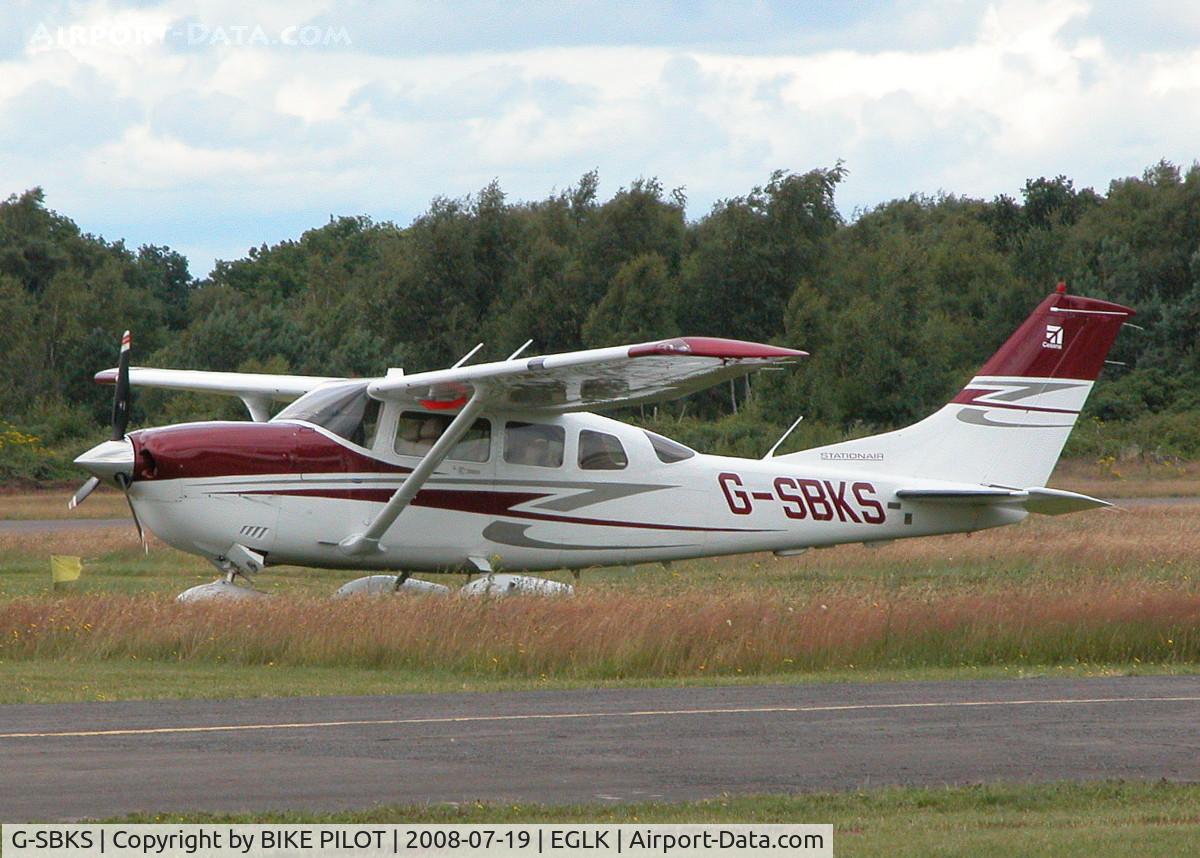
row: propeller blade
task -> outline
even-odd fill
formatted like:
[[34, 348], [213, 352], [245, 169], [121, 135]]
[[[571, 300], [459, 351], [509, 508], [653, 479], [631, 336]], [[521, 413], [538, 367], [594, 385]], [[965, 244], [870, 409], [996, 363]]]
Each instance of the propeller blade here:
[[129, 420], [129, 413], [131, 404], [129, 374], [131, 335], [129, 331], [125, 331], [122, 338], [117, 377], [115, 388], [112, 415], [112, 440], [123, 440]]
[[72, 510], [85, 500], [100, 483], [100, 479], [96, 476], [92, 476], [77, 490], [68, 503], [68, 509]]
[[143, 527], [137, 514], [129, 493], [130, 480], [124, 475], [120, 474], [117, 479], [121, 486], [132, 516], [144, 553], [148, 554], [148, 544]]

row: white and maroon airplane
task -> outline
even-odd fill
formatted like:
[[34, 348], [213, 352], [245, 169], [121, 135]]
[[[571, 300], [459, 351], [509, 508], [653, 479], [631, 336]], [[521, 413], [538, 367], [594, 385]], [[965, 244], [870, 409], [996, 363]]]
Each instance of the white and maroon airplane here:
[[[124, 489], [136, 519], [172, 546], [210, 559], [229, 579], [278, 564], [372, 570], [544, 570], [652, 562], [763, 551], [787, 555], [812, 547], [971, 531], [1019, 522], [1030, 513], [1060, 514], [1108, 504], [1098, 499], [1044, 487], [1119, 329], [1134, 311], [1116, 304], [1070, 295], [1060, 283], [957, 396], [931, 416], [897, 431], [759, 460], [700, 454], [674, 441], [588, 411], [673, 398], [760, 369], [798, 360], [805, 352], [749, 342], [693, 337], [480, 364], [406, 375], [399, 369], [377, 378], [355, 379], [129, 368], [129, 337], [123, 340], [120, 367], [96, 374], [97, 382], [116, 383], [113, 437], [75, 460], [94, 475], [71, 501], [72, 508], [102, 480]], [[126, 435], [130, 384], [239, 396], [255, 422], [201, 422], [138, 430]], [[293, 403], [268, 420], [272, 400]]]

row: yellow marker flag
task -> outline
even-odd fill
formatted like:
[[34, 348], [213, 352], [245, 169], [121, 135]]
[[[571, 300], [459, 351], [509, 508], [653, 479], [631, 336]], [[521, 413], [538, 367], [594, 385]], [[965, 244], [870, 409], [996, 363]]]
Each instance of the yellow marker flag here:
[[80, 579], [82, 568], [81, 558], [77, 556], [51, 555], [50, 560], [51, 564], [52, 580], [55, 584], [62, 582], [74, 581]]

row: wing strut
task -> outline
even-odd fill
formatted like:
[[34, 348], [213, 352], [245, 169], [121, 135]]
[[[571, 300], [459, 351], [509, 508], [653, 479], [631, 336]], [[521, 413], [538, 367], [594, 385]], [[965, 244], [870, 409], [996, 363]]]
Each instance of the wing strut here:
[[471, 398], [421, 460], [375, 518], [362, 533], [353, 534], [340, 542], [339, 547], [345, 554], [360, 555], [384, 550], [379, 543], [382, 536], [408, 505], [431, 475], [473, 424], [484, 403], [480, 391], [477, 387]]

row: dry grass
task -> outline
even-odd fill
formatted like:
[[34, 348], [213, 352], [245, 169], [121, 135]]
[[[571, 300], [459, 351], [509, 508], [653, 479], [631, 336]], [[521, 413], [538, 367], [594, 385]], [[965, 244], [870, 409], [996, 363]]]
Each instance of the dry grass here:
[[[91, 558], [113, 554], [125, 554], [132, 558], [143, 554], [134, 525], [132, 521], [117, 526], [60, 531], [30, 532], [0, 532], [0, 555], [7, 558], [36, 556], [43, 558], [51, 554], [68, 554]], [[151, 535], [149, 541], [151, 551], [160, 553], [169, 550]]]
[[[181, 588], [214, 577], [204, 562], [156, 544], [144, 557], [130, 528], [0, 536], [0, 591], [12, 597], [0, 603], [0, 660], [15, 664], [271, 665], [417, 673], [467, 682], [516, 681], [597, 682], [938, 669], [1149, 664], [1182, 670], [1200, 662], [1200, 502], [1030, 519], [1020, 525], [976, 534], [902, 541], [875, 550], [853, 545], [784, 559], [763, 555], [700, 560], [673, 566], [587, 572], [577, 598], [561, 600], [515, 599], [493, 601], [400, 597], [378, 600], [331, 601], [327, 597], [350, 573], [280, 567], [267, 570], [257, 583], [277, 597], [252, 604], [177, 605], [172, 598]], [[46, 557], [50, 552], [83, 555], [86, 576], [64, 596], [49, 593]]]
[[108, 659], [438, 670], [474, 676], [598, 679], [810, 672], [850, 668], [898, 668], [1004, 664], [1119, 663], [1182, 663], [1200, 660], [1200, 591], [1182, 584], [1080, 585], [1002, 588], [985, 594], [889, 593], [882, 586], [873, 594], [837, 588], [812, 593], [808, 598], [789, 598], [765, 589], [740, 594], [693, 591], [666, 600], [599, 591], [568, 599], [513, 598], [498, 600], [414, 597], [333, 601], [308, 598], [281, 598], [245, 603], [180, 605], [162, 595], [13, 600], [0, 607], [0, 659]]
[[1072, 459], [1060, 461], [1049, 481], [1049, 485], [1107, 499], [1127, 497], [1200, 497], [1200, 463], [1193, 462], [1173, 463], [1157, 463], [1141, 460], [1116, 460], [1106, 458], [1099, 460]]
[[[76, 510], [68, 511], [67, 505], [77, 486], [58, 487], [29, 491], [0, 491], [0, 520], [60, 519], [69, 518], [114, 518], [129, 517], [129, 509], [123, 496], [113, 488], [99, 487]], [[87, 474], [82, 474], [79, 483], [83, 482]]]
[[879, 549], [855, 546], [803, 555], [804, 564], [815, 571], [847, 565], [893, 567], [908, 565], [1001, 564], [1046, 570], [1085, 571], [1098, 574], [1112, 569], [1186, 564], [1200, 561], [1200, 498], [1194, 503], [1109, 509], [1056, 517], [1033, 516], [1022, 524], [969, 534], [898, 541]]

